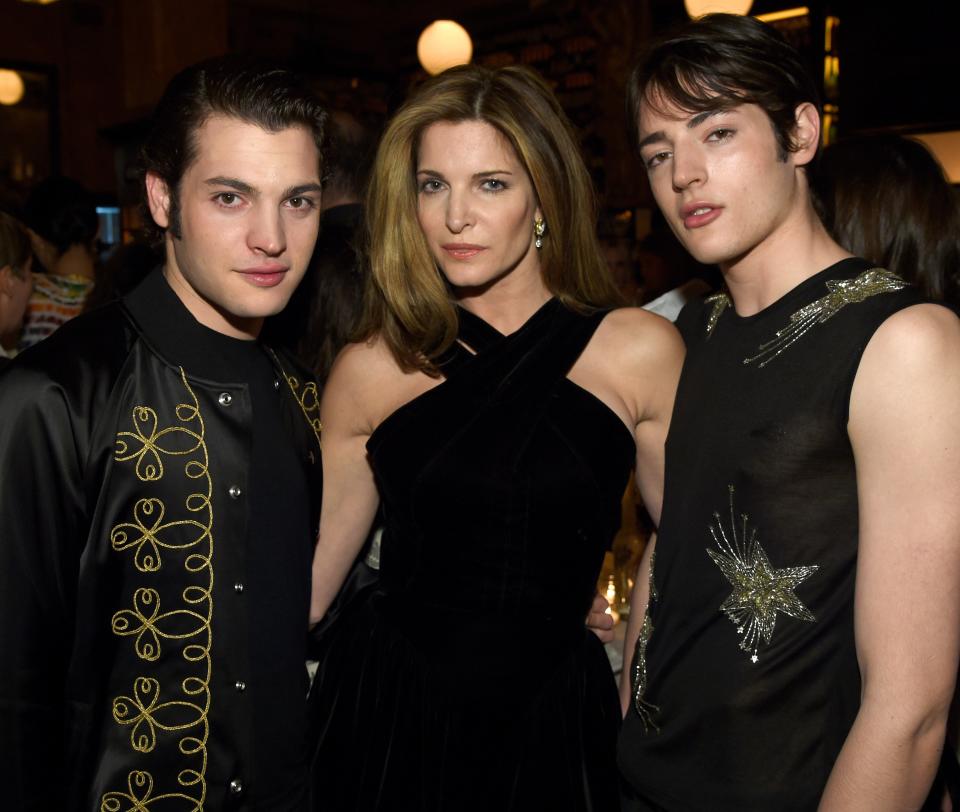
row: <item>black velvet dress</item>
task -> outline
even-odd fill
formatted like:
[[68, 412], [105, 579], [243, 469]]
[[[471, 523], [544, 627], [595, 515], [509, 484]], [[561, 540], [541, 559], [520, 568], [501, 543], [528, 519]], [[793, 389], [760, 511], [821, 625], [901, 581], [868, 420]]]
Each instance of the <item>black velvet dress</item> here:
[[594, 396], [565, 377], [605, 314], [578, 315], [551, 299], [515, 333], [505, 337], [471, 313], [460, 312], [460, 340], [476, 352], [475, 356], [457, 344], [443, 367], [446, 381], [391, 414], [371, 436], [367, 447], [381, 493], [386, 525], [381, 554], [381, 585], [373, 598], [334, 625], [317, 679], [321, 740], [314, 765], [319, 810], [486, 810], [596, 810], [618, 809], [615, 743], [620, 718], [616, 687], [601, 643], [584, 626], [604, 553], [619, 524], [619, 503], [636, 453], [633, 438], [620, 419]]

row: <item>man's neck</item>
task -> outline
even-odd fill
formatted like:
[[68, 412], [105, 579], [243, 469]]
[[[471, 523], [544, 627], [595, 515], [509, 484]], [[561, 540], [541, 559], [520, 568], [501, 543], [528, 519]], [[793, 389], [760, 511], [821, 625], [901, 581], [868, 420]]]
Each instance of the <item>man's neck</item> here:
[[768, 307], [805, 280], [833, 264], [852, 255], [832, 239], [813, 210], [812, 205], [808, 205], [782, 224], [778, 229], [745, 255], [729, 263], [721, 264], [721, 270], [736, 311], [741, 316], [750, 316]]
[[169, 286], [195, 320], [205, 327], [228, 337], [241, 340], [254, 340], [258, 338], [264, 322], [263, 318], [240, 318], [227, 313], [203, 297], [187, 280], [175, 265], [171, 265], [169, 258], [163, 269], [163, 274]]

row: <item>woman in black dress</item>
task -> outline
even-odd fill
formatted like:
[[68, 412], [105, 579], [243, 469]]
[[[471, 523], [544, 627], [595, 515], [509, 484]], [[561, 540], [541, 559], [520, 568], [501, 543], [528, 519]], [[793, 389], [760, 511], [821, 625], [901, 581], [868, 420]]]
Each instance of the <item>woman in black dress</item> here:
[[379, 591], [333, 626], [319, 674], [319, 712], [323, 733], [316, 761], [320, 808], [339, 810], [610, 810], [618, 806], [615, 742], [620, 716], [616, 687], [600, 642], [584, 626], [603, 556], [618, 526], [620, 498], [633, 467], [649, 512], [657, 518], [662, 496], [663, 445], [683, 349], [670, 324], [639, 309], [621, 309], [595, 239], [592, 187], [570, 126], [548, 86], [530, 70], [514, 67], [493, 71], [469, 65], [428, 80], [390, 122], [378, 151], [368, 198], [370, 285], [364, 341], [348, 346], [334, 366], [324, 394], [323, 509], [313, 571], [313, 620], [323, 617], [365, 537], [380, 501], [385, 519]]

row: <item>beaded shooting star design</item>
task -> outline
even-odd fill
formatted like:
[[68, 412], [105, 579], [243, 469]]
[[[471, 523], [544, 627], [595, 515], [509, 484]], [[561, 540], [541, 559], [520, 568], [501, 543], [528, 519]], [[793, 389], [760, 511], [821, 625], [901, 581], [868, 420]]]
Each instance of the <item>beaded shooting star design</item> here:
[[647, 686], [646, 648], [653, 631], [653, 626], [650, 616], [650, 604], [658, 599], [654, 578], [655, 550], [650, 557], [648, 584], [648, 604], [641, 629], [635, 645], [631, 676], [631, 682], [633, 705], [644, 727], [645, 732], [652, 730], [659, 732], [659, 728], [653, 718], [659, 711], [659, 707], [648, 702], [644, 698]]
[[730, 528], [724, 528], [719, 512], [715, 512], [708, 530], [718, 550], [707, 549], [707, 553], [733, 587], [733, 591], [720, 607], [734, 625], [741, 638], [739, 647], [746, 652], [751, 652], [751, 662], [758, 662], [758, 650], [761, 640], [766, 646], [771, 643], [778, 612], [809, 622], [815, 622], [816, 618], [794, 593], [795, 588], [819, 569], [819, 565], [774, 569], [757, 538], [757, 529], [750, 526], [747, 514], [740, 514], [739, 536], [734, 508], [734, 486], [729, 487]]
[[761, 369], [816, 325], [827, 321], [848, 305], [862, 302], [876, 295], [899, 290], [907, 286], [907, 282], [890, 271], [877, 267], [863, 272], [851, 280], [831, 280], [826, 282], [829, 294], [807, 305], [791, 315], [789, 325], [778, 331], [773, 339], [761, 345], [757, 354], [744, 360], [744, 364], [756, 363]]

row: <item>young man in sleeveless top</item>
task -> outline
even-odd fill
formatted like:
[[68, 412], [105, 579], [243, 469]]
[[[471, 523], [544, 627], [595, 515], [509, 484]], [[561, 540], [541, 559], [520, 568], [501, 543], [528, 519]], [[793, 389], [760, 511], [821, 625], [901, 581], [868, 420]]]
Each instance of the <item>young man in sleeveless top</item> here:
[[798, 56], [772, 29], [750, 18], [711, 14], [653, 45], [630, 79], [629, 96], [638, 145], [656, 200], [677, 236], [698, 261], [718, 264], [727, 283], [724, 292], [687, 306], [678, 321], [688, 349], [667, 444], [665, 494], [659, 539], [642, 560], [627, 643], [632, 665], [622, 696], [626, 716], [618, 750], [632, 810], [872, 810], [939, 809], [943, 790], [936, 785], [948, 710], [956, 679], [960, 632], [960, 322], [949, 309], [924, 302], [901, 278], [850, 255], [828, 236], [815, 212], [806, 175], [821, 137], [816, 91]]

